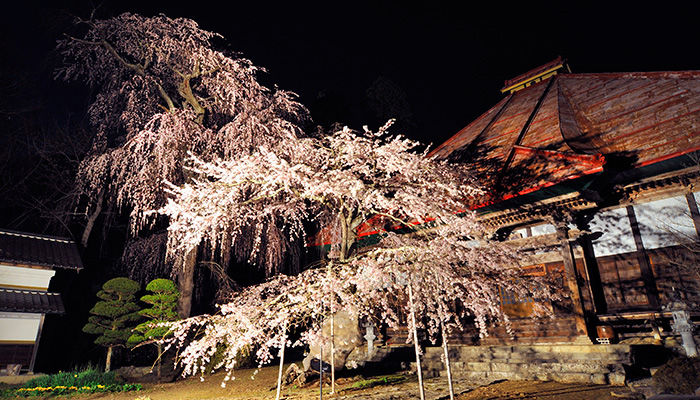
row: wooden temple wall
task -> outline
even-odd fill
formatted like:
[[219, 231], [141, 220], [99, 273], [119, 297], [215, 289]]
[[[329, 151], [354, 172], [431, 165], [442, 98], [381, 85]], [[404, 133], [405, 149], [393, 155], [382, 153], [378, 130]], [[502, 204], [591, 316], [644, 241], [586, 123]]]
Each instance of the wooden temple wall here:
[[[624, 318], [632, 314], [654, 313], [662, 318], [663, 306], [677, 299], [700, 305], [700, 254], [698, 218], [694, 218], [692, 209], [700, 193], [680, 195], [599, 211], [590, 222], [585, 234], [572, 242], [580, 304], [590, 337], [595, 338], [595, 325]], [[510, 317], [510, 333], [503, 323], [495, 323], [489, 330], [489, 336], [481, 340], [481, 344], [556, 342], [568, 342], [580, 340], [572, 298], [551, 303], [551, 318], [533, 318], [531, 299], [515, 299], [503, 292], [501, 302], [502, 310]], [[567, 292], [563, 261], [551, 261], [528, 268], [539, 267], [549, 275], [560, 274], [562, 291]], [[552, 234], [553, 225], [540, 224], [532, 227], [521, 228], [518, 236], [525, 234]], [[461, 343], [468, 343], [463, 336]]]
[[641, 310], [658, 310], [674, 299], [694, 302], [698, 301], [698, 257], [700, 249], [696, 225], [691, 208], [697, 200], [694, 194], [687, 196], [680, 195], [605, 211], [597, 214], [591, 224], [591, 231], [603, 233], [592, 242], [605, 300], [606, 310], [600, 310], [607, 314]]

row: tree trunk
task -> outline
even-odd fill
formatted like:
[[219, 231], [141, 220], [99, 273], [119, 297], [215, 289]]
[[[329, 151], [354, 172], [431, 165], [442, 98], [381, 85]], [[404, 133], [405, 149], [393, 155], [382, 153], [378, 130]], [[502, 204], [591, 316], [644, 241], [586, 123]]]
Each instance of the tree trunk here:
[[409, 280], [408, 291], [409, 295], [410, 311], [410, 315], [412, 326], [414, 347], [416, 356], [417, 376], [418, 376], [419, 386], [420, 399], [425, 400], [425, 394], [423, 381], [422, 376], [422, 369], [420, 359], [420, 351], [418, 341], [417, 328], [415, 314], [415, 310], [412, 287], [412, 284]]
[[105, 368], [105, 372], [110, 372], [111, 368], [111, 362], [113, 351], [113, 346], [109, 346], [108, 348], [106, 362]]
[[83, 248], [86, 248], [88, 243], [89, 237], [96, 221], [99, 216], [101, 212], [103, 207], [104, 189], [102, 189], [98, 195], [98, 199], [95, 204], [96, 204], [95, 210], [90, 214], [88, 216], [86, 224], [81, 239], [81, 244]]
[[194, 273], [196, 264], [197, 248], [194, 248], [187, 253], [182, 259], [178, 261], [176, 266], [177, 270], [177, 277], [178, 287], [180, 294], [178, 301], [178, 313], [181, 318], [187, 318], [190, 316], [191, 312], [194, 284]]
[[443, 348], [445, 360], [447, 375], [450, 400], [454, 400], [454, 392], [451, 371], [451, 367], [449, 358], [448, 345], [448, 341], [445, 329], [443, 324], [441, 321], [441, 331], [443, 343]]
[[275, 400], [279, 400], [280, 398], [282, 379], [283, 372], [284, 356], [286, 341], [286, 326], [287, 325], [283, 326], [282, 341], [280, 349], [280, 362], [278, 376], [277, 384], [277, 388]]
[[339, 261], [344, 262], [348, 260], [353, 250], [353, 245], [356, 239], [356, 234], [355, 230], [359, 224], [364, 221], [361, 219], [352, 217], [353, 213], [348, 210], [348, 215], [344, 215], [344, 208], [339, 217], [341, 224], [340, 250], [339, 253]]
[[344, 262], [349, 252], [349, 243], [350, 238], [347, 220], [344, 214], [341, 213], [340, 220], [341, 218], [341, 231], [339, 259], [342, 262]]

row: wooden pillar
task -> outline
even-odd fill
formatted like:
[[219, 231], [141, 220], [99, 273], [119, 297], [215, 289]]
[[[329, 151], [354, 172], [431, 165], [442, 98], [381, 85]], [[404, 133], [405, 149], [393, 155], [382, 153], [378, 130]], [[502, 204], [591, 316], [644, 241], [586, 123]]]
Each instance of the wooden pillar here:
[[651, 266], [642, 241], [639, 227], [634, 210], [633, 205], [628, 205], [626, 208], [634, 239], [637, 251], [637, 257], [639, 264], [642, 279], [644, 283], [650, 309], [659, 309], [659, 297], [658, 290]]
[[597, 315], [607, 313], [607, 304], [597, 262], [595, 258], [595, 254], [590, 236], [591, 235], [585, 234], [580, 236], [577, 240], [583, 251], [583, 259], [587, 275], [593, 306], [593, 312]]
[[597, 322], [597, 315], [603, 314], [607, 313], [607, 302], [605, 298], [605, 294], [598, 264], [596, 259], [595, 252], [593, 245], [593, 236], [590, 232], [590, 221], [598, 211], [589, 211], [577, 214], [576, 225], [580, 232], [587, 232], [582, 234], [577, 238], [577, 242], [581, 247], [583, 255], [583, 260], [588, 284], [588, 288], [591, 298], [593, 308], [591, 317], [588, 322]]
[[698, 210], [698, 206], [695, 197], [693, 193], [689, 193], [685, 196], [689, 207], [691, 215], [698, 238], [700, 238], [700, 211]]
[[554, 220], [554, 225], [556, 229], [557, 237], [559, 241], [561, 254], [563, 260], [565, 276], [565, 283], [569, 289], [572, 302], [572, 310], [574, 314], [576, 335], [577, 335], [576, 342], [581, 341], [590, 343], [590, 339], [588, 335], [581, 296], [575, 266], [575, 262], [573, 254], [573, 249], [569, 238], [567, 225], [565, 221], [559, 220]]
[[34, 372], [35, 363], [37, 355], [44, 323], [45, 318], [45, 314], [41, 313], [40, 321], [35, 341], [32, 353], [30, 364], [28, 369], [30, 373]]

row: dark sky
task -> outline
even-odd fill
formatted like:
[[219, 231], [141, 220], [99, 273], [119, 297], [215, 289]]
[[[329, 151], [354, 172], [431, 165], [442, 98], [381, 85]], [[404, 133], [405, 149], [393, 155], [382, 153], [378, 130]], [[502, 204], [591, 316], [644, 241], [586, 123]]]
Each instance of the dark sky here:
[[[367, 97], [367, 91], [377, 79], [390, 84], [392, 96], [410, 107], [410, 120], [401, 126], [410, 136], [429, 142], [439, 142], [447, 138], [498, 101], [503, 81], [560, 56], [567, 58], [574, 72], [603, 72], [700, 69], [699, 32], [694, 12], [685, 5], [658, 1], [653, 8], [646, 8], [639, 2], [629, 4], [578, 2], [545, 5], [528, 2], [522, 7], [512, 8], [500, 2], [484, 11], [485, 2], [463, 2], [461, 7], [437, 2], [411, 6], [406, 2], [326, 2], [320, 3], [249, 1], [230, 1], [224, 9], [219, 2], [137, 1], [105, 1], [101, 3], [78, 0], [14, 4], [6, 9], [2, 22], [3, 61], [43, 82], [49, 80], [53, 61], [49, 52], [57, 35], [64, 29], [68, 14], [87, 16], [94, 4], [99, 5], [97, 15], [105, 17], [128, 11], [149, 15], [163, 13], [171, 17], [188, 17], [198, 21], [203, 28], [223, 34], [232, 48], [270, 71], [265, 81], [298, 93], [320, 123], [339, 121], [357, 128], [366, 123], [378, 124], [380, 120]], [[47, 84], [44, 105], [55, 103], [56, 84]], [[77, 113], [86, 100], [74, 99]]]

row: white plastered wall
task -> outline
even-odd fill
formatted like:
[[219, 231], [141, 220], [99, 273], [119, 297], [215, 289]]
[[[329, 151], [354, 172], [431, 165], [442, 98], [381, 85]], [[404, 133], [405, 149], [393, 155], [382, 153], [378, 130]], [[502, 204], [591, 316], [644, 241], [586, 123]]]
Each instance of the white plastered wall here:
[[634, 206], [635, 213], [640, 230], [642, 241], [645, 249], [654, 249], [676, 245], [696, 239], [696, 232], [687, 202], [685, 196], [677, 196], [640, 204]]
[[[643, 244], [645, 249], [654, 249], [681, 244], [685, 241], [694, 240], [696, 233], [686, 198], [681, 195], [639, 204], [633, 206], [635, 215], [639, 228]], [[636, 250], [635, 244], [626, 208], [622, 207], [602, 211], [595, 215], [590, 224], [590, 232], [599, 232], [603, 235], [593, 241], [594, 252], [597, 257], [631, 252]], [[696, 198], [700, 197], [695, 193]]]
[[35, 342], [41, 321], [41, 314], [31, 313], [0, 312], [0, 345], [4, 342]]
[[530, 227], [530, 233], [528, 236], [527, 227], [523, 227], [515, 230], [512, 232], [519, 238], [532, 237], [537, 236], [554, 233], [556, 232], [556, 228], [552, 224], [546, 223], [543, 223], [531, 226]]
[[39, 290], [47, 290], [51, 279], [55, 275], [55, 271], [50, 269], [42, 269], [25, 267], [9, 266], [11, 265], [0, 264], [0, 287], [25, 288]]
[[596, 214], [589, 224], [591, 233], [603, 233], [600, 237], [592, 242], [594, 250], [596, 256], [599, 257], [636, 251], [636, 248], [626, 208], [618, 208], [616, 209], [604, 210]]

